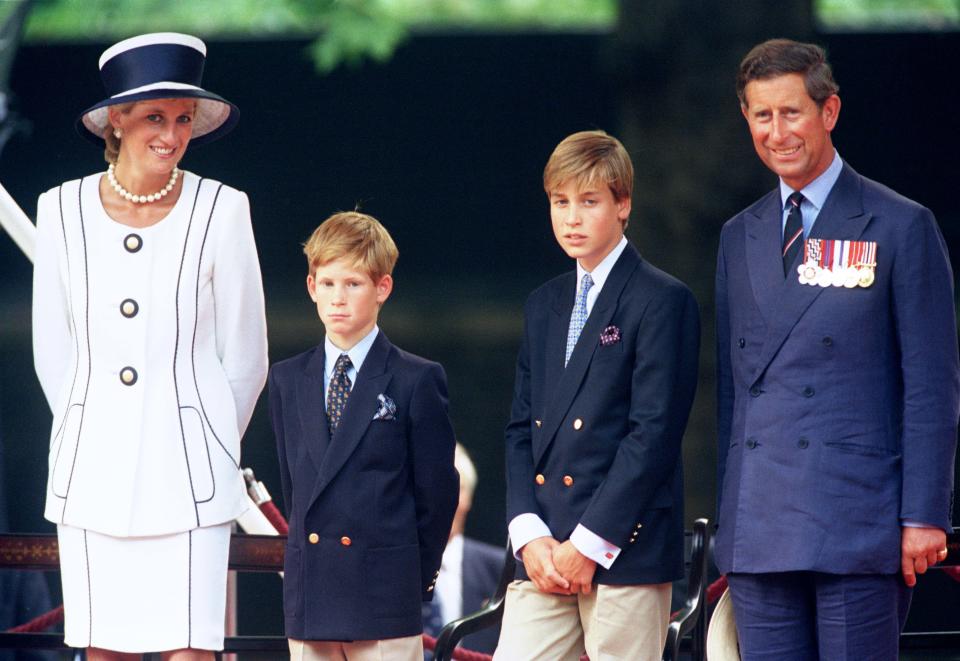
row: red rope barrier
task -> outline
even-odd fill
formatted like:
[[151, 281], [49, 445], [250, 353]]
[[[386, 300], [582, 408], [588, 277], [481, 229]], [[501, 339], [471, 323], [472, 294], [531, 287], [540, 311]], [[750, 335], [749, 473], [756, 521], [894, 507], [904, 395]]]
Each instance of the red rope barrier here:
[[716, 602], [727, 588], [727, 580], [726, 576], [721, 576], [721, 578], [709, 585], [706, 592], [707, 596], [707, 604], [712, 604]]
[[[452, 654], [452, 658], [458, 661], [492, 661], [492, 656], [479, 652], [459, 647], [454, 649]], [[437, 639], [425, 633], [422, 636], [424, 649], [428, 651], [434, 651], [436, 646]]]
[[33, 619], [23, 624], [8, 629], [5, 633], [30, 633], [43, 631], [63, 621], [64, 613], [64, 607], [61, 605], [56, 608]]

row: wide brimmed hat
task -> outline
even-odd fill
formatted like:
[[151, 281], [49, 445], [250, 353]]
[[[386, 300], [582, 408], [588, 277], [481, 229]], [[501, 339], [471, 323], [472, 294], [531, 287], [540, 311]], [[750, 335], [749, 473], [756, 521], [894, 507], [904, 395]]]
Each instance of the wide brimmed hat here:
[[99, 62], [101, 77], [109, 97], [84, 111], [76, 122], [77, 130], [84, 136], [100, 146], [104, 146], [103, 134], [109, 122], [108, 106], [151, 99], [192, 98], [198, 100], [193, 121], [191, 144], [196, 145], [213, 141], [231, 131], [239, 119], [239, 110], [234, 104], [200, 87], [206, 54], [205, 44], [199, 39], [189, 35], [169, 32], [144, 34], [121, 41], [104, 51]]
[[707, 661], [740, 661], [739, 646], [732, 600], [728, 587], [719, 599], [710, 618], [706, 642], [706, 655]]

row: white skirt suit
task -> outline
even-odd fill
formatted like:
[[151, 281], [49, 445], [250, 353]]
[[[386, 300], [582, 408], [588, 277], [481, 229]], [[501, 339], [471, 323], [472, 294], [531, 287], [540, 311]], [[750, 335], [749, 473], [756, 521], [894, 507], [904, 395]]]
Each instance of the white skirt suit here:
[[263, 293], [246, 194], [219, 183], [184, 171], [181, 196], [166, 218], [147, 228], [135, 228], [118, 223], [106, 215], [99, 197], [100, 173], [59, 185], [39, 197], [33, 307], [33, 343], [36, 372], [53, 413], [45, 517], [58, 524], [68, 645], [137, 652], [185, 648], [222, 649], [229, 523], [247, 507], [240, 469], [240, 442], [267, 374], [267, 351]]

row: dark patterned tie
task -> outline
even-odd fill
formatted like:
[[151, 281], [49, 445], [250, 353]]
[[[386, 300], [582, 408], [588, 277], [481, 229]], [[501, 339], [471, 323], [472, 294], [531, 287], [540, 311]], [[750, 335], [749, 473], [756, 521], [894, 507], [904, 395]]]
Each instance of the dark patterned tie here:
[[783, 262], [784, 276], [788, 277], [790, 268], [794, 263], [802, 245], [803, 228], [801, 206], [804, 199], [801, 193], [795, 192], [789, 196], [787, 201], [788, 213], [784, 230], [782, 256]]
[[338, 357], [329, 383], [327, 395], [327, 416], [330, 435], [332, 437], [339, 424], [348, 398], [351, 390], [351, 381], [347, 374], [347, 370], [352, 367], [352, 363], [348, 355], [344, 353]]

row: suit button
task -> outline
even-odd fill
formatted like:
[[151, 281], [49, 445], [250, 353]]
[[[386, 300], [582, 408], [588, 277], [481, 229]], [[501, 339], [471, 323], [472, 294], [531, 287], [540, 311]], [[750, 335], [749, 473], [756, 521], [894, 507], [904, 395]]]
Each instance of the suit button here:
[[341, 536], [340, 541], [341, 545], [345, 546], [349, 546], [353, 543], [352, 542], [351, 538], [347, 536]]
[[804, 438], [800, 438], [797, 443], [797, 447], [801, 449], [805, 449], [809, 447], [809, 443], [808, 439]]
[[125, 237], [123, 243], [126, 250], [131, 253], [137, 253], [142, 247], [142, 240], [140, 236], [134, 233], [131, 233]]
[[120, 305], [120, 311], [123, 316], [127, 318], [131, 318], [137, 315], [139, 308], [136, 301], [128, 298], [123, 300]]
[[754, 385], [750, 388], [749, 392], [751, 396], [755, 397], [759, 397], [762, 391], [759, 385]]
[[124, 385], [131, 386], [135, 384], [138, 378], [138, 375], [135, 369], [131, 367], [125, 367], [120, 370], [120, 380]]
[[822, 339], [823, 346], [830, 347], [833, 345], [833, 341], [831, 337], [827, 336]]
[[535, 424], [537, 428], [540, 428], [542, 425], [542, 421], [538, 419], [539, 420], [535, 420]]
[[572, 486], [574, 483], [574, 479], [569, 475], [565, 475], [562, 479], [564, 485], [568, 487]]
[[640, 523], [639, 522], [636, 526], [636, 530], [640, 530], [642, 528], [642, 524]]
[[815, 390], [810, 386], [805, 386], [802, 391], [803, 396], [809, 398], [814, 396], [815, 392]]
[[758, 444], [757, 440], [754, 438], [748, 438], [745, 443], [746, 447], [750, 449], [754, 449]]
[[744, 348], [746, 343], [744, 337], [743, 339], [742, 337], [738, 339], [738, 345], [740, 349]]
[[535, 482], [539, 485], [543, 485], [545, 482], [545, 477], [541, 474], [537, 474], [535, 478]]
[[319, 541], [319, 535], [316, 533], [310, 533], [308, 537], [308, 540], [310, 544], [317, 544]]
[[583, 423], [582, 419], [578, 418], [574, 420], [573, 425], [574, 430], [579, 430], [583, 427]]

